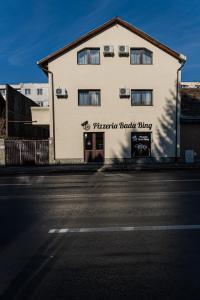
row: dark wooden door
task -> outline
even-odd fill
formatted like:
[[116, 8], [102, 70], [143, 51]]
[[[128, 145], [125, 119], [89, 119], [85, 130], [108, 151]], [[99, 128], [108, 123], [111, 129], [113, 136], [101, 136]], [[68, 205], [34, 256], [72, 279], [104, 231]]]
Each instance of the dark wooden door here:
[[104, 133], [102, 132], [91, 132], [87, 133], [84, 133], [84, 161], [87, 162], [103, 162], [104, 160]]

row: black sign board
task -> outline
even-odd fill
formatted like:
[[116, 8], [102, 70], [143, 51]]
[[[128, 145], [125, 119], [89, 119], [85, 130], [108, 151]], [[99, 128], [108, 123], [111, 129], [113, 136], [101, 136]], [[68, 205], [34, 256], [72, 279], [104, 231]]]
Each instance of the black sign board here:
[[137, 132], [132, 132], [131, 135], [131, 147], [132, 157], [147, 157], [151, 156], [151, 133], [147, 132], [143, 133]]

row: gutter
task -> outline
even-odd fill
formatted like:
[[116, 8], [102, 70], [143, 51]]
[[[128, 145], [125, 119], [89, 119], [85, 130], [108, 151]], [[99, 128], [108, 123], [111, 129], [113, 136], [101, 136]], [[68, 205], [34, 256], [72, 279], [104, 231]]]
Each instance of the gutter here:
[[175, 162], [178, 162], [178, 112], [179, 96], [179, 73], [182, 69], [184, 66], [186, 62], [186, 56], [185, 56], [182, 54], [180, 54], [181, 66], [177, 71], [177, 76], [176, 93], [176, 112], [175, 129]]

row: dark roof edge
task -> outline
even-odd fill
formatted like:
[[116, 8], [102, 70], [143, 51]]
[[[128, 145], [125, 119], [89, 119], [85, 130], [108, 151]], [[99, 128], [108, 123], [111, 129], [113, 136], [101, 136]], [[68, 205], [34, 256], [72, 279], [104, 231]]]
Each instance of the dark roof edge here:
[[124, 27], [134, 33], [143, 38], [152, 44], [156, 46], [181, 62], [185, 60], [184, 56], [176, 52], [158, 41], [151, 37], [147, 34], [133, 26], [127, 22], [118, 17], [115, 17], [110, 20], [102, 25], [90, 31], [86, 34], [60, 49], [47, 56], [36, 63], [41, 67], [43, 67], [47, 65], [49, 61], [51, 61], [55, 59], [67, 51], [69, 51], [77, 46], [90, 39], [109, 28], [115, 25], [116, 24], [118, 24]]

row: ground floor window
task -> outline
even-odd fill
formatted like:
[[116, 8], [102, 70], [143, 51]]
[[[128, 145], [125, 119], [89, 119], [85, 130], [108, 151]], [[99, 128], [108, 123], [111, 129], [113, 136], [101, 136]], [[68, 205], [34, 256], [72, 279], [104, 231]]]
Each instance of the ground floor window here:
[[131, 135], [131, 152], [132, 158], [137, 157], [147, 157], [151, 156], [151, 133], [147, 132], [132, 132]]

